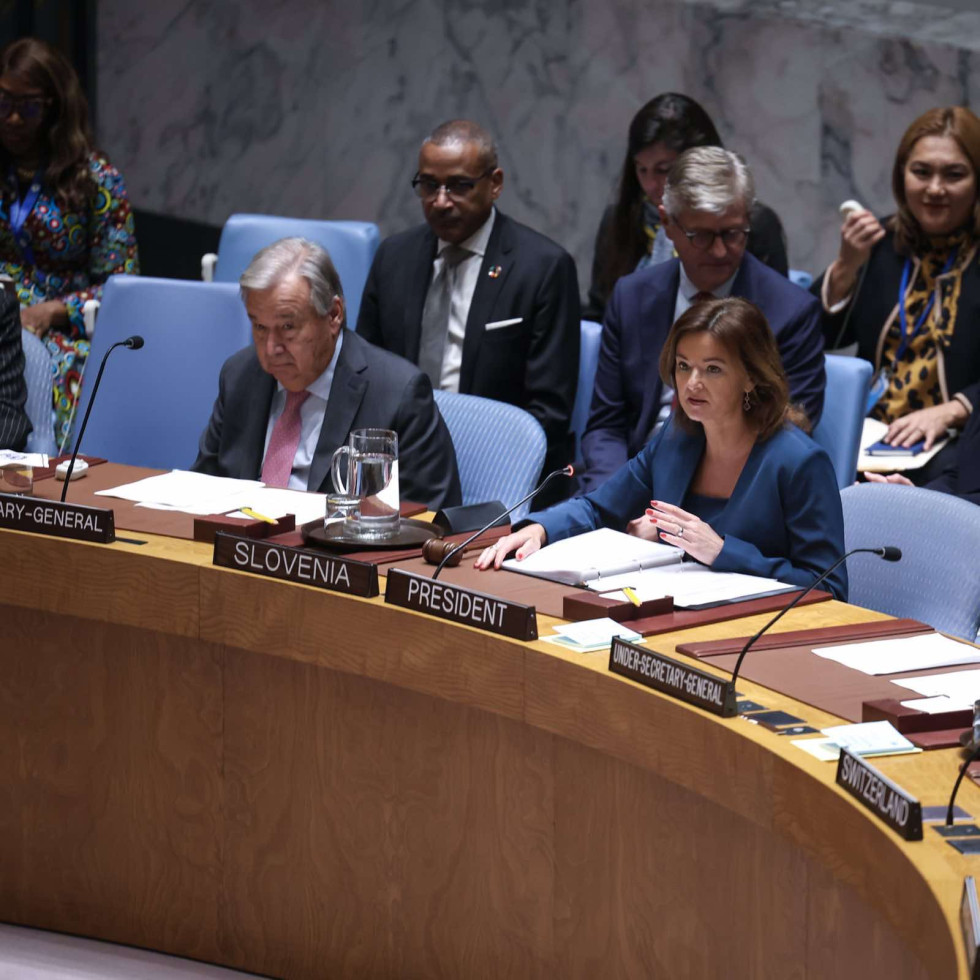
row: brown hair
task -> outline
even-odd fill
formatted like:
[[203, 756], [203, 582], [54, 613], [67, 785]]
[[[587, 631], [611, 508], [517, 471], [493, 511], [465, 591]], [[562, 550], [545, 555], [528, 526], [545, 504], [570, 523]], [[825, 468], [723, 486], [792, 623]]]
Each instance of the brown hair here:
[[[754, 387], [748, 394], [749, 406], [745, 413], [749, 422], [757, 428], [759, 440], [769, 439], [788, 420], [809, 433], [811, 424], [802, 408], [789, 403], [788, 385], [776, 343], [765, 316], [755, 305], [740, 297], [695, 302], [674, 324], [661, 353], [659, 368], [663, 383], [676, 389], [675, 376], [676, 351], [681, 338], [689, 334], [707, 332], [719, 340], [732, 355], [738, 358]], [[699, 423], [692, 422], [679, 403], [674, 414], [681, 427], [688, 431], [695, 431]]]
[[[57, 49], [36, 38], [21, 38], [6, 45], [0, 53], [0, 75], [13, 74], [44, 93], [45, 98], [50, 100], [40, 132], [44, 141], [44, 156], [46, 161], [45, 182], [50, 189], [72, 208], [82, 208], [94, 187], [88, 165], [88, 157], [93, 148], [88, 119], [88, 104], [72, 65]], [[0, 147], [0, 163], [10, 163], [6, 153]]]
[[[933, 108], [919, 117], [906, 129], [898, 147], [892, 173], [892, 190], [899, 210], [892, 220], [895, 235], [895, 245], [898, 252], [903, 255], [928, 249], [928, 240], [908, 207], [905, 191], [905, 168], [917, 142], [925, 136], [948, 136], [954, 139], [973, 166], [978, 190], [980, 190], [980, 121], [974, 113], [964, 106]], [[980, 192], [974, 201], [973, 238], [980, 238]]]

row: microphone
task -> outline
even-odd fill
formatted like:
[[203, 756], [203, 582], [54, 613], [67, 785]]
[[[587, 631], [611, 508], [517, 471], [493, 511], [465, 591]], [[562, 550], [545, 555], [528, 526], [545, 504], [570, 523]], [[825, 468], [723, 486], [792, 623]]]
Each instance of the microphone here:
[[970, 765], [980, 757], [980, 700], [974, 703], [974, 718], [972, 730], [963, 733], [960, 739], [961, 742], [971, 753], [962, 766], [953, 788], [948, 805], [945, 822], [946, 827], [952, 826], [954, 822], [954, 807], [957, 794], [962, 780]]
[[839, 567], [848, 557], [860, 553], [867, 553], [876, 555], [886, 561], [895, 562], [901, 559], [902, 553], [900, 548], [892, 546], [885, 546], [874, 548], [856, 548], [847, 552], [839, 558], [786, 606], [781, 610], [754, 635], [744, 645], [735, 664], [732, 674], [731, 685], [735, 684], [743, 659], [751, 647], [784, 615], [793, 608], [814, 589]]
[[138, 350], [144, 346], [144, 340], [142, 336], [134, 335], [126, 339], [112, 344], [103, 356], [90, 399], [68, 467], [60, 499], [62, 503], [65, 501], [69, 484], [84, 433], [86, 428], [109, 355], [118, 347], [125, 347], [132, 350]]
[[433, 580], [437, 579], [443, 568], [452, 561], [454, 557], [461, 556], [466, 547], [477, 538], [499, 522], [501, 518], [509, 515], [537, 494], [555, 478], [561, 476], [571, 477], [574, 473], [574, 466], [567, 465], [561, 469], [556, 470], [547, 475], [539, 485], [523, 498], [474, 533], [460, 544], [448, 551], [439, 562], [432, 576]]

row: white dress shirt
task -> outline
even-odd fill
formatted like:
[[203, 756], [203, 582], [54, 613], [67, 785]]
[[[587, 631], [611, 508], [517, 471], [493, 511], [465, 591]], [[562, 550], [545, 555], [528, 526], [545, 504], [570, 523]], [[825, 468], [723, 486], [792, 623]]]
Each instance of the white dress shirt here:
[[[449, 324], [441, 371], [439, 387], [443, 390], [459, 392], [461, 362], [467, 319], [488, 243], [495, 219], [495, 207], [486, 222], [468, 239], [458, 245], [473, 253], [458, 264], [453, 272]], [[441, 270], [443, 250], [450, 244], [440, 239], [433, 267], [433, 282]]]
[[[321, 375], [305, 389], [310, 393], [300, 409], [301, 433], [288, 484], [289, 489], [307, 491], [311, 466], [319, 439], [336, 366], [343, 343], [343, 329], [340, 329], [331, 361]], [[286, 391], [279, 382], [272, 398], [263, 451], [263, 460], [266, 455], [274, 426], [284, 409], [286, 400]]]

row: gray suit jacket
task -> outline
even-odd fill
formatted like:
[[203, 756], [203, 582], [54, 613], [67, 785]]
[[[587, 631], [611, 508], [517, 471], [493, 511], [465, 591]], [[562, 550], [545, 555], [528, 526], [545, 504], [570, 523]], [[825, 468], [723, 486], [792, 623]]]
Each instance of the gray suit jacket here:
[[[309, 480], [309, 490], [331, 491], [330, 466], [333, 454], [354, 428], [373, 427], [393, 429], [399, 436], [400, 492], [402, 499], [425, 503], [436, 509], [461, 503], [460, 485], [454, 449], [447, 428], [435, 404], [429, 379], [408, 361], [373, 346], [349, 330], [344, 335]], [[198, 456], [191, 469], [215, 475], [257, 480], [261, 471], [264, 443], [275, 380], [261, 368], [253, 346], [235, 353], [221, 368], [218, 396], [208, 426], [201, 436]]]

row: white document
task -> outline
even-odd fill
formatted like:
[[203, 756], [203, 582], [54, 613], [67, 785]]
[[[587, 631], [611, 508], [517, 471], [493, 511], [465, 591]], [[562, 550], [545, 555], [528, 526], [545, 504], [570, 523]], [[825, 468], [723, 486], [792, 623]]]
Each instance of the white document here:
[[49, 464], [49, 458], [47, 454], [41, 453], [23, 453], [8, 449], [4, 449], [0, 451], [0, 466], [15, 464], [40, 468], [46, 468]]
[[971, 707], [974, 701], [980, 699], [980, 669], [925, 675], [912, 678], [894, 679], [890, 682], [929, 698], [946, 696], [956, 708]]
[[256, 490], [262, 487], [262, 482], [218, 477], [186, 471], [173, 471], [109, 489], [98, 491], [96, 495], [128, 500], [155, 509], [173, 510], [197, 515], [224, 514], [244, 506], [250, 506], [250, 500]]
[[920, 711], [929, 714], [935, 714], [958, 710], [961, 706], [957, 705], [949, 698], [945, 696], [937, 696], [939, 697], [924, 698], [901, 701], [902, 706]]
[[659, 598], [668, 595], [674, 596], [675, 607], [685, 608], [745, 599], [763, 595], [799, 590], [799, 586], [789, 585], [774, 579], [740, 573], [716, 572], [697, 563], [688, 562], [666, 565], [599, 579], [588, 583], [589, 588], [621, 601], [627, 598], [621, 591], [607, 591], [631, 587], [641, 601]]
[[949, 439], [944, 438], [936, 442], [930, 450], [910, 456], [869, 456], [864, 451], [871, 445], [883, 440], [889, 425], [873, 418], [864, 418], [857, 468], [858, 472], [867, 472], [890, 473], [921, 468], [946, 445]]
[[823, 729], [823, 734], [838, 746], [858, 755], [865, 756], [912, 752], [917, 751], [916, 747], [888, 721], [871, 722], [841, 725]]
[[637, 572], [644, 568], [679, 562], [683, 555], [683, 550], [658, 542], [654, 542], [606, 528], [593, 531], [560, 540], [538, 551], [520, 562], [512, 558], [505, 561], [503, 567], [513, 571], [574, 585], [628, 572]]
[[882, 675], [980, 662], [980, 649], [935, 633], [909, 637], [814, 648], [813, 653], [869, 675]]
[[625, 625], [606, 617], [553, 627], [555, 632], [582, 646], [608, 645], [614, 637], [620, 637], [627, 640], [634, 641], [641, 640], [643, 636]]

